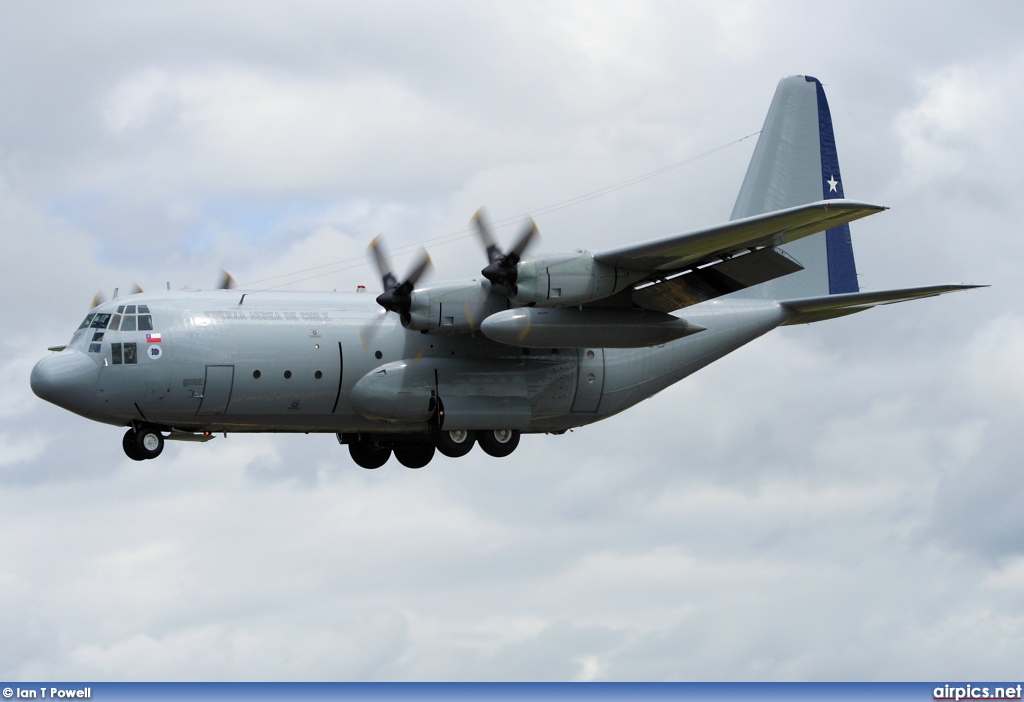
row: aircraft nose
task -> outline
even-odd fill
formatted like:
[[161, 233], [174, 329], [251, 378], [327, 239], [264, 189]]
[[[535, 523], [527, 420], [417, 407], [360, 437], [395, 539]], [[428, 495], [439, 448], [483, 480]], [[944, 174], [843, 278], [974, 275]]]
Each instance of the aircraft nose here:
[[33, 392], [40, 398], [73, 412], [85, 416], [91, 411], [96, 397], [96, 383], [100, 369], [95, 361], [82, 352], [73, 351], [54, 354], [39, 361], [31, 373], [30, 382]]

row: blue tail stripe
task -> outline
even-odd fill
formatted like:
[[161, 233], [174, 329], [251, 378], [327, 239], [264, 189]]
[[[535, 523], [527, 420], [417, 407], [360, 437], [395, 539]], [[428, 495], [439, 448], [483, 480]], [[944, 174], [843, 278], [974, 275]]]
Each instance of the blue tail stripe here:
[[[816, 78], [805, 76], [806, 80], [815, 83], [817, 97], [822, 187], [823, 199], [839, 199], [844, 198], [843, 188], [829, 106], [821, 83]], [[858, 292], [859, 288], [849, 226], [845, 224], [826, 231], [826, 250], [827, 254], [830, 294]]]

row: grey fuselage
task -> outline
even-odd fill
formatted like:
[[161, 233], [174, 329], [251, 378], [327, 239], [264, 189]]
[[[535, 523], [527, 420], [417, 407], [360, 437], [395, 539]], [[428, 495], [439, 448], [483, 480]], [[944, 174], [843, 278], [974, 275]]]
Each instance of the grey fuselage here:
[[[525, 433], [560, 432], [617, 414], [787, 321], [794, 313], [774, 301], [721, 298], [686, 309], [686, 319], [707, 328], [702, 332], [660, 346], [628, 349], [526, 349], [495, 343], [481, 334], [425, 334], [403, 328], [394, 314], [382, 312], [369, 293], [250, 292], [226, 290], [138, 294], [101, 305], [92, 312], [111, 314], [125, 304], [146, 305], [152, 314], [153, 331], [117, 331], [88, 327], [77, 330], [67, 348], [40, 361], [32, 373], [32, 386], [39, 396], [90, 419], [121, 426], [143, 422], [185, 432], [260, 432], [417, 433], [430, 431], [435, 396], [446, 409], [441, 429], [517, 429]], [[129, 344], [135, 344], [134, 363], [126, 363]]]

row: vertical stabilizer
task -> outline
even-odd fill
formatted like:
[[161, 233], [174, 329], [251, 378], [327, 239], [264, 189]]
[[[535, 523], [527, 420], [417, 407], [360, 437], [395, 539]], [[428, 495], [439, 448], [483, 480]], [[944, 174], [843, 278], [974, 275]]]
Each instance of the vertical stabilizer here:
[[[843, 188], [829, 108], [821, 82], [811, 76], [791, 76], [780, 80], [752, 157], [731, 216], [736, 219], [818, 201], [844, 198]], [[788, 299], [859, 291], [848, 223], [780, 247], [801, 264], [805, 270], [738, 292], [738, 296], [772, 299]]]

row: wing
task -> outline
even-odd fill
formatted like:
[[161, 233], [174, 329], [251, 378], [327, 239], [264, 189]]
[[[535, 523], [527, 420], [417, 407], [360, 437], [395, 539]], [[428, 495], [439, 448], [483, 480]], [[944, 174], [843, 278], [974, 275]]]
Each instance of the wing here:
[[883, 211], [886, 207], [850, 200], [827, 200], [735, 220], [711, 227], [638, 244], [598, 252], [593, 257], [599, 262], [630, 270], [658, 272], [684, 269], [720, 258], [726, 258], [748, 249], [781, 245]]
[[790, 325], [811, 323], [856, 313], [878, 305], [891, 304], [986, 286], [982, 285], [943, 285], [913, 288], [840, 294], [784, 301], [780, 303], [798, 313], [784, 324]]

